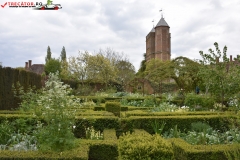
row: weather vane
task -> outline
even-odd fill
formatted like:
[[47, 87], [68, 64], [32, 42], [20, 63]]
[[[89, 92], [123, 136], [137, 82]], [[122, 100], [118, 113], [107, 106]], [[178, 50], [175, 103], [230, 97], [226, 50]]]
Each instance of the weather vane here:
[[163, 10], [162, 9], [158, 11], [161, 12], [161, 16], [163, 19]]

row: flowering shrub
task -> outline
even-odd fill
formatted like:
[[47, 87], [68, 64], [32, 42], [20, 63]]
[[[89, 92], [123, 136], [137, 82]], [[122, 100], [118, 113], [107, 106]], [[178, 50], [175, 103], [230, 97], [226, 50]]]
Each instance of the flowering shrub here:
[[51, 150], [56, 151], [60, 151], [74, 147], [74, 140], [75, 138], [73, 132], [72, 133], [74, 122], [75, 114], [76, 110], [72, 109], [80, 106], [79, 99], [75, 98], [71, 93], [71, 88], [67, 85], [63, 85], [63, 84], [58, 77], [58, 72], [54, 74], [50, 73], [48, 81], [45, 83], [45, 87], [42, 91], [37, 93], [29, 92], [23, 95], [24, 100], [21, 106], [23, 109], [32, 112], [32, 114], [40, 119], [44, 119], [44, 124], [37, 127], [37, 131], [34, 132], [37, 138], [38, 146], [39, 149], [44, 151]]

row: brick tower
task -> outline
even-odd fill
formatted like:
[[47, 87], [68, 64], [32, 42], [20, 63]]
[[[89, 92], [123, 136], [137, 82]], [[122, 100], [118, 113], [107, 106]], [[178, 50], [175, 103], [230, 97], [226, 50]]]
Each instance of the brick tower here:
[[171, 35], [169, 32], [169, 26], [164, 19], [163, 16], [162, 16], [160, 20], [157, 24], [150, 32], [146, 37], [146, 61], [148, 61], [152, 59], [159, 59], [163, 61], [170, 60], [171, 58]]

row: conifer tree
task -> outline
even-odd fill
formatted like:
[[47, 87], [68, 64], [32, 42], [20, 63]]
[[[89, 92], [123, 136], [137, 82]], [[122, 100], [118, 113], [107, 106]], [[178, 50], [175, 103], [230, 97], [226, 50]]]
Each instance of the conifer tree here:
[[46, 64], [48, 60], [49, 61], [51, 58], [51, 50], [49, 46], [48, 45], [47, 52], [47, 57], [46, 55], [45, 59]]
[[66, 59], [66, 51], [64, 45], [61, 52], [61, 61], [65, 61]]

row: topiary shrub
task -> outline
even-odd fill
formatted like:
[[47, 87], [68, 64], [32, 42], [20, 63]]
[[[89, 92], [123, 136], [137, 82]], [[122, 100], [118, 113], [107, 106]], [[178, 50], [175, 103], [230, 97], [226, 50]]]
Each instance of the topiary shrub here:
[[119, 102], [106, 102], [105, 105], [106, 111], [114, 113], [114, 115], [120, 117], [120, 113], [121, 109], [120, 104]]
[[172, 145], [161, 137], [162, 136], [157, 135], [153, 135], [153, 136], [147, 133], [133, 133], [131, 134], [127, 134], [119, 138], [119, 147], [118, 147], [120, 158], [123, 160], [135, 159], [140, 160], [152, 159], [157, 160], [170, 160], [174, 159]]

